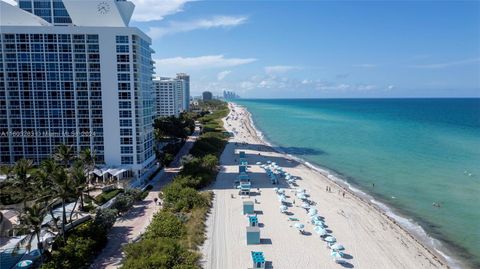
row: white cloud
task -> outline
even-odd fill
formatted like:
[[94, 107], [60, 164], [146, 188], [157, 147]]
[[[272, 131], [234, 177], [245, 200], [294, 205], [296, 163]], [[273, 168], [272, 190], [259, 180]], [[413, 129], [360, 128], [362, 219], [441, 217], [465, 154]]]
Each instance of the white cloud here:
[[353, 67], [368, 68], [373, 68], [378, 66], [376, 64], [364, 63], [362, 64], [358, 64], [352, 65]]
[[217, 80], [221, 81], [222, 80], [228, 75], [232, 72], [229, 70], [224, 70], [226, 71], [219, 72], [217, 75]]
[[183, 7], [187, 2], [191, 2], [193, 0], [132, 0], [135, 5], [135, 10], [132, 17], [132, 20], [139, 21], [147, 21], [162, 20], [166, 16], [181, 12]]
[[267, 74], [276, 74], [285, 73], [294, 70], [301, 69], [297, 66], [279, 65], [275, 65], [277, 66], [266, 66], [264, 69]]
[[189, 69], [199, 69], [220, 68], [237, 66], [251, 63], [257, 60], [254, 58], [225, 58], [224, 55], [206, 55], [208, 56], [190, 57], [175, 57], [171, 58], [157, 59], [156, 62], [157, 71], [162, 71], [162, 69], [170, 69], [174, 68], [178, 70]]
[[438, 69], [445, 68], [453, 66], [462, 65], [467, 64], [476, 63], [480, 62], [480, 58], [474, 58], [470, 59], [467, 59], [456, 61], [440, 63], [426, 64], [413, 65], [409, 67], [417, 68], [432, 69]]
[[160, 27], [151, 27], [147, 34], [154, 39], [159, 38], [163, 36], [176, 33], [187, 32], [200, 29], [223, 28], [228, 28], [237, 26], [243, 24], [247, 21], [247, 17], [243, 16], [216, 16], [206, 19], [202, 19], [190, 21], [180, 22], [176, 21], [174, 22], [170, 22], [168, 25]]

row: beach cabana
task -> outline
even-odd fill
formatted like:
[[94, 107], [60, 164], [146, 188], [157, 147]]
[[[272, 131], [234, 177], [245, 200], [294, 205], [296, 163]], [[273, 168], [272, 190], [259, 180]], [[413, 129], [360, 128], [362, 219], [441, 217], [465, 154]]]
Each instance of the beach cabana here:
[[258, 227], [258, 217], [255, 215], [250, 215], [249, 217], [248, 215], [249, 225], [251, 227]]
[[247, 228], [246, 226], [246, 237], [247, 245], [258, 244], [260, 244], [260, 230], [258, 226], [254, 227], [252, 227], [248, 226]]
[[342, 256], [345, 255], [341, 252], [332, 251], [331, 254], [332, 257], [336, 259], [340, 259], [344, 257]]
[[254, 202], [252, 201], [244, 201], [243, 204], [243, 212], [244, 216], [246, 214], [254, 214]]
[[251, 254], [252, 259], [253, 263], [253, 269], [264, 269], [265, 267], [265, 259], [263, 253], [264, 252], [256, 252], [252, 251]]

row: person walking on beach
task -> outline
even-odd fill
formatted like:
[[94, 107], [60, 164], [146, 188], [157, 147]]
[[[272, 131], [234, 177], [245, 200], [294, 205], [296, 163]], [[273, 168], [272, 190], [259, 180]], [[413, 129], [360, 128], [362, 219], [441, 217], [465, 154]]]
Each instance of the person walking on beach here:
[[343, 198], [345, 198], [345, 190], [343, 193]]
[[326, 192], [328, 192], [328, 186], [326, 186]]

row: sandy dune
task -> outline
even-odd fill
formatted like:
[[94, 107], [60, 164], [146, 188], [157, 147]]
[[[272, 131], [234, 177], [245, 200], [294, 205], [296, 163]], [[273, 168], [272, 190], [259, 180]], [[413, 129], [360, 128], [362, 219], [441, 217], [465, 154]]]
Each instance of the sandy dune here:
[[[344, 189], [316, 171], [282, 154], [277, 153], [259, 139], [250, 124], [248, 112], [240, 107], [230, 104], [234, 110], [225, 122], [225, 129], [236, 133], [235, 137], [230, 140], [221, 158], [221, 170], [212, 189], [216, 193], [212, 212], [207, 221], [207, 239], [202, 249], [204, 255], [203, 266], [208, 269], [222, 269], [252, 268], [251, 251], [263, 251], [269, 268], [396, 268], [447, 268], [445, 262], [441, 260], [377, 209], [348, 192], [343, 196]], [[320, 214], [339, 243], [345, 246], [346, 259], [347, 264], [341, 265], [335, 263], [325, 242], [313, 231], [313, 227], [305, 210], [299, 207], [300, 201], [296, 198], [296, 203], [289, 206], [288, 211], [305, 225], [306, 234], [302, 235], [293, 226], [295, 222], [289, 221], [287, 215], [280, 213], [278, 200], [274, 187], [284, 187], [290, 203], [296, 197], [291, 189], [282, 178], [279, 185], [272, 185], [263, 169], [256, 162], [265, 162], [269, 160], [274, 161], [292, 175], [302, 178], [297, 181], [298, 187], [306, 189]], [[249, 164], [249, 173], [253, 181], [253, 189], [259, 188], [259, 192], [248, 198], [242, 198], [232, 186], [238, 171], [238, 150], [245, 150]], [[247, 219], [242, 213], [242, 203], [244, 199], [257, 200], [255, 207], [259, 218], [261, 233], [262, 245], [247, 245], [245, 231]], [[326, 192], [326, 186], [331, 186], [331, 192]]]

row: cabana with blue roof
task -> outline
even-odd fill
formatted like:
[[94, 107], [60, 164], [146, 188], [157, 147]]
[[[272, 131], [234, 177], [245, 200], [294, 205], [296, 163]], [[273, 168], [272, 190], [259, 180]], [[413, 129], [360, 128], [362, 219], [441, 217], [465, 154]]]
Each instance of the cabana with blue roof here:
[[251, 254], [252, 259], [253, 263], [253, 269], [264, 269], [265, 267], [265, 259], [263, 253], [264, 252], [256, 252], [252, 251]]
[[253, 201], [244, 201], [243, 204], [243, 212], [244, 216], [246, 214], [254, 214], [254, 205]]
[[249, 226], [252, 227], [258, 227], [258, 217], [255, 215], [250, 215], [248, 216], [249, 222]]
[[260, 244], [260, 231], [259, 227], [252, 227], [248, 226], [247, 228], [246, 226], [246, 237], [247, 245]]

